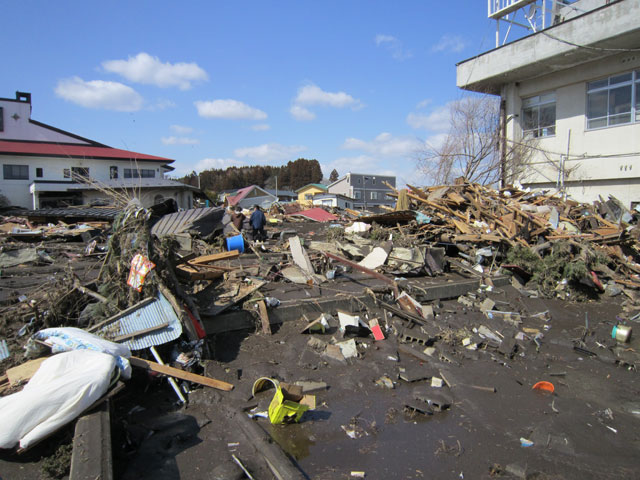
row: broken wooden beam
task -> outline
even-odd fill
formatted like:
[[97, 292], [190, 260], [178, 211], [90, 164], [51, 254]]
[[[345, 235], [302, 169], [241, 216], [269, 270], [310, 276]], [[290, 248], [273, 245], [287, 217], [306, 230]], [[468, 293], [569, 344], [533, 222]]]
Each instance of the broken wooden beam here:
[[165, 365], [137, 357], [131, 356], [130, 361], [132, 365], [147, 370], [188, 381], [213, 388], [225, 391], [229, 391], [233, 389], [233, 385], [219, 380], [185, 371]]

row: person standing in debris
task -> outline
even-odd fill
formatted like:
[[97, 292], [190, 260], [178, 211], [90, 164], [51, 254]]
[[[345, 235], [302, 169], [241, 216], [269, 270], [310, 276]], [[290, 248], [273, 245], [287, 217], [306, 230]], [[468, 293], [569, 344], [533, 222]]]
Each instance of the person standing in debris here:
[[243, 227], [243, 223], [245, 219], [246, 218], [242, 212], [242, 207], [238, 206], [236, 206], [235, 211], [231, 213], [231, 220], [233, 224], [238, 231], [239, 232], [241, 232]]
[[261, 241], [265, 240], [266, 236], [264, 229], [266, 222], [266, 218], [260, 207], [258, 205], [254, 205], [254, 210], [250, 217], [250, 224], [252, 228], [253, 238], [254, 241]]

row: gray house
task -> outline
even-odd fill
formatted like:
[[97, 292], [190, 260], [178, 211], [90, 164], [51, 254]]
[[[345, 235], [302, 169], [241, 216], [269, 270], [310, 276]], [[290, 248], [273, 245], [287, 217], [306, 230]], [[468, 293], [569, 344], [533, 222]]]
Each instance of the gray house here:
[[342, 195], [353, 199], [353, 208], [365, 208], [374, 207], [382, 205], [391, 206], [395, 205], [395, 199], [388, 195], [394, 191], [385, 184], [387, 183], [395, 189], [396, 183], [396, 177], [370, 174], [349, 173], [328, 186], [328, 193], [333, 193]]

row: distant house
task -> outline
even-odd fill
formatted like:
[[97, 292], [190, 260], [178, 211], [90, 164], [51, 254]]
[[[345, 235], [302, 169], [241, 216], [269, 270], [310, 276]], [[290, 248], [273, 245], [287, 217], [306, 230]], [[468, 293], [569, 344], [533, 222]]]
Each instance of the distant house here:
[[391, 206], [395, 205], [395, 199], [387, 195], [393, 192], [392, 188], [385, 185], [388, 184], [395, 189], [396, 183], [396, 177], [367, 174], [349, 173], [328, 186], [328, 193], [340, 194], [353, 200], [353, 208], [365, 208], [383, 205]]
[[293, 191], [286, 190], [264, 189], [269, 193], [277, 197], [279, 202], [291, 202], [296, 200], [299, 196]]
[[12, 205], [32, 209], [87, 204], [93, 201], [111, 202], [107, 190], [114, 190], [138, 198], [145, 208], [171, 198], [182, 208], [187, 209], [193, 207], [193, 194], [197, 188], [164, 178], [165, 173], [173, 170], [170, 159], [114, 148], [31, 119], [31, 93], [16, 92], [16, 99], [0, 98], [0, 161], [2, 165], [2, 176], [0, 180], [0, 192]]
[[314, 195], [312, 201], [313, 205], [337, 208], [343, 209], [348, 208], [350, 209], [354, 207], [354, 200], [350, 198], [343, 195], [332, 193], [321, 193]]
[[231, 206], [239, 205], [243, 208], [250, 208], [255, 205], [259, 205], [263, 208], [268, 208], [269, 206], [277, 201], [277, 197], [266, 190], [256, 185], [250, 185], [252, 186], [245, 187], [236, 191], [235, 195], [228, 195], [225, 200], [226, 205]]
[[309, 206], [313, 204], [313, 199], [314, 195], [327, 192], [327, 186], [320, 184], [308, 184], [296, 190], [296, 192], [298, 195], [298, 203], [305, 206]]

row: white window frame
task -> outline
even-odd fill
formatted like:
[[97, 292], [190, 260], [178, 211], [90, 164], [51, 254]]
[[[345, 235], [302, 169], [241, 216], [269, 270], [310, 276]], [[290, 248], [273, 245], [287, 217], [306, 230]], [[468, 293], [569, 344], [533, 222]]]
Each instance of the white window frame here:
[[[586, 130], [594, 130], [632, 124], [640, 121], [640, 70], [634, 70], [620, 73], [588, 82], [586, 85], [586, 97], [585, 116]], [[610, 113], [611, 106], [612, 90], [629, 87], [631, 92], [630, 103], [630, 108], [628, 112], [620, 112]], [[589, 95], [607, 92], [607, 98], [606, 115], [592, 118], [589, 117]], [[616, 117], [620, 117], [629, 114], [629, 120], [615, 123]], [[625, 75], [630, 75], [630, 79], [615, 82], [617, 78]], [[597, 86], [596, 83], [606, 82], [606, 85]], [[604, 121], [605, 124], [600, 124]]]
[[[522, 127], [524, 136], [528, 136], [537, 138], [542, 137], [548, 137], [555, 136], [556, 132], [556, 123], [557, 119], [556, 104], [556, 96], [555, 92], [546, 92], [535, 96], [524, 98], [522, 100], [521, 116], [522, 120]], [[541, 120], [541, 111], [543, 107], [547, 107], [553, 104], [554, 108], [554, 119], [553, 126], [549, 125], [543, 126], [540, 124]], [[533, 128], [526, 129], [524, 124], [525, 118], [525, 111], [529, 109], [537, 109], [537, 125]]]
[[378, 192], [374, 191], [372, 191], [370, 197], [371, 200], [378, 200]]

